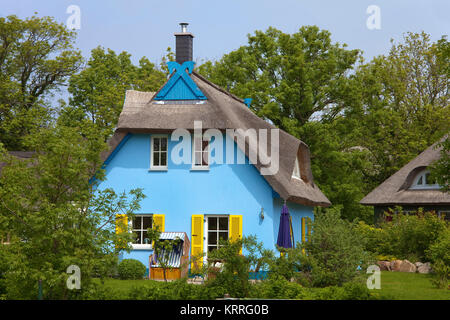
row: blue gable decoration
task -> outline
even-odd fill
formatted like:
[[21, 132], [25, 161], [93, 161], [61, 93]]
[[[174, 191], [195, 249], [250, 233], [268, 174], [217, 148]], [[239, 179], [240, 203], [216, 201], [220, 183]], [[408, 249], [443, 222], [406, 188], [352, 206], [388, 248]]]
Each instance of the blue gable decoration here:
[[[207, 98], [197, 86], [193, 80], [189, 77], [188, 73], [191, 74], [193, 70], [195, 62], [191, 61], [186, 61], [181, 65], [178, 63], [170, 60], [167, 64], [170, 72], [176, 71], [171, 77], [164, 87], [159, 91], [154, 100], [206, 100]], [[186, 69], [188, 72], [187, 74]]]

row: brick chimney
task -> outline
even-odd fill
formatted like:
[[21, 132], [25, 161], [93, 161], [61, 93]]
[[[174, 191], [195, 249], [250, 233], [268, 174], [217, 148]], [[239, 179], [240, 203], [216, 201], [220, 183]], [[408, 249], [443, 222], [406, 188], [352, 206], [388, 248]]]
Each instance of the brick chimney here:
[[181, 33], [175, 33], [176, 41], [176, 62], [180, 64], [186, 61], [193, 61], [193, 41], [194, 35], [188, 32], [187, 33], [187, 29], [188, 23], [180, 23], [181, 29]]

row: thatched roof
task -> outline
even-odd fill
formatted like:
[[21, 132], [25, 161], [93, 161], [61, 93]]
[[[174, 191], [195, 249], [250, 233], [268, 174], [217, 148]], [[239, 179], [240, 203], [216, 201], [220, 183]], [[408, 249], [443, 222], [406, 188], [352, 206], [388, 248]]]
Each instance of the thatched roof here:
[[[127, 91], [123, 109], [118, 122], [118, 126], [114, 135], [109, 142], [110, 150], [102, 155], [105, 161], [108, 157], [119, 144], [128, 132], [132, 133], [155, 132], [169, 132], [177, 128], [194, 129], [194, 121], [202, 121], [202, 128], [228, 129], [241, 129], [246, 130], [250, 128], [257, 129], [275, 129], [277, 128], [257, 116], [238, 98], [193, 72], [190, 76], [207, 98], [206, 100], [198, 102], [186, 101], [180, 101], [169, 104], [162, 104], [158, 101], [153, 100], [154, 94], [149, 92]], [[279, 130], [279, 172], [273, 175], [263, 175], [266, 180], [281, 197], [286, 200], [310, 206], [328, 206], [332, 204], [314, 183], [310, 165], [309, 149], [306, 144], [282, 130]], [[295, 161], [298, 152], [303, 180], [292, 178]], [[262, 166], [259, 160], [255, 165], [261, 172]], [[270, 130], [268, 132], [268, 150], [270, 150]], [[245, 150], [248, 157], [248, 145]]]
[[440, 158], [440, 152], [443, 148], [436, 145], [441, 141], [446, 137], [429, 147], [415, 158], [390, 177], [361, 200], [360, 203], [366, 205], [382, 206], [399, 205], [429, 205], [450, 204], [450, 194], [434, 189], [409, 189], [415, 178], [418, 173], [423, 170], [436, 160]]

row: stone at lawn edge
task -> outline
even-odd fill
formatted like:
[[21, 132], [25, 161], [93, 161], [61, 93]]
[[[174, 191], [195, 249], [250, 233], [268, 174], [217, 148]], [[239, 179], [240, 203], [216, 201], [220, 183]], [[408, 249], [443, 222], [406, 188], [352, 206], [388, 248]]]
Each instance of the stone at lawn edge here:
[[421, 262], [417, 262], [416, 261], [415, 266], [418, 268], [424, 264]]
[[413, 273], [416, 272], [416, 266], [414, 264], [407, 260], [403, 260], [403, 261], [400, 266], [399, 271], [402, 272], [409, 272]]
[[388, 261], [377, 261], [377, 265], [380, 267], [380, 271], [391, 271], [390, 262]]
[[422, 264], [419, 268], [418, 266], [417, 272], [420, 273], [427, 274], [431, 272], [432, 271], [430, 262], [429, 262]]
[[392, 271], [400, 271], [400, 267], [402, 263], [402, 260], [393, 260], [392, 262], [391, 260], [390, 267]]

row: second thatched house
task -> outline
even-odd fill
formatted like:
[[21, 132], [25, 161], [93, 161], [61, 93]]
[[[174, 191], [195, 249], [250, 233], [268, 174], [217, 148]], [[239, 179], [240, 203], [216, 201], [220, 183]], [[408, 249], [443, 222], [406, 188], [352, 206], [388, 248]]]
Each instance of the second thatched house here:
[[450, 194], [440, 190], [440, 186], [431, 180], [429, 167], [432, 163], [440, 158], [442, 147], [438, 146], [439, 142], [437, 142], [429, 147], [376, 188], [360, 201], [360, 204], [374, 206], [375, 214], [375, 221], [379, 220], [383, 213], [398, 206], [402, 207], [404, 213], [411, 214], [415, 214], [420, 207], [425, 211], [433, 211], [439, 216], [446, 219], [450, 219]]

